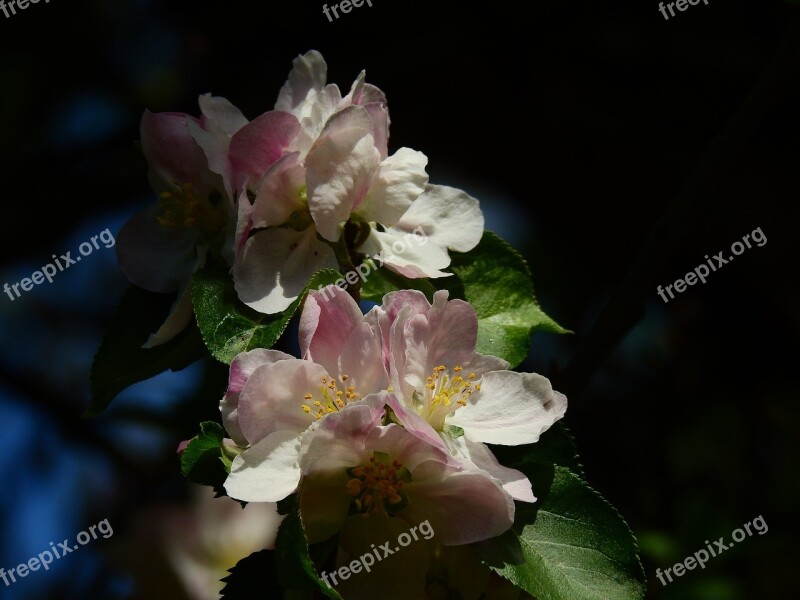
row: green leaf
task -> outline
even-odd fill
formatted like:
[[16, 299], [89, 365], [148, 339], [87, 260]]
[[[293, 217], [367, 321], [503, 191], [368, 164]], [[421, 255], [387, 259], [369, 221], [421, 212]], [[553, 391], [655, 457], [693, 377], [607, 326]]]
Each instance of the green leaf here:
[[178, 371], [207, 355], [199, 331], [194, 323], [172, 340], [162, 345], [148, 349], [141, 348], [151, 334], [158, 330], [166, 318], [174, 301], [174, 295], [156, 294], [131, 286], [126, 292], [110, 322], [91, 369], [91, 403], [83, 416], [87, 417], [98, 414], [106, 408], [116, 395], [131, 385], [155, 376], [168, 369]]
[[252, 600], [254, 596], [253, 591], [258, 590], [257, 598], [279, 599], [284, 597], [283, 591], [277, 584], [277, 577], [275, 552], [271, 550], [263, 550], [254, 553], [238, 562], [236, 566], [229, 570], [230, 574], [220, 581], [227, 583], [221, 592], [221, 598], [228, 600]]
[[261, 314], [251, 309], [238, 300], [231, 278], [225, 271], [218, 269], [207, 269], [194, 274], [192, 282], [192, 294], [197, 321], [204, 340], [212, 355], [220, 361], [229, 364], [237, 354], [257, 348], [271, 348], [284, 331], [290, 320], [300, 306], [308, 290], [331, 284], [342, 276], [334, 270], [321, 270], [312, 277], [301, 296], [281, 313], [270, 315]]
[[532, 286], [530, 270], [521, 255], [496, 234], [486, 231], [477, 247], [466, 253], [451, 253], [452, 261], [450, 269], [457, 276], [435, 279], [431, 282], [451, 292], [451, 297], [463, 298], [475, 307], [479, 320], [477, 351], [504, 358], [514, 367], [528, 356], [531, 335], [537, 332], [570, 333], [545, 313], [537, 303]]
[[193, 483], [215, 487], [214, 488], [218, 495], [225, 495], [224, 486], [230, 467], [230, 461], [224, 452], [223, 443], [225, 432], [222, 426], [214, 422], [208, 421], [200, 424], [201, 432], [191, 440], [180, 456], [182, 474]]
[[509, 564], [496, 570], [514, 584], [540, 600], [638, 600], [644, 597], [645, 576], [637, 555], [636, 541], [627, 525], [614, 508], [582, 479], [562, 466], [539, 466], [530, 475], [534, 492], [538, 499], [533, 506], [518, 504], [514, 530], [518, 533], [520, 564]]
[[276, 548], [278, 571], [278, 580], [283, 587], [292, 590], [313, 590], [335, 600], [342, 600], [341, 596], [332, 588], [325, 584], [319, 576], [310, 555], [309, 549], [298, 510], [294, 508], [285, 518], [281, 524], [276, 541]]

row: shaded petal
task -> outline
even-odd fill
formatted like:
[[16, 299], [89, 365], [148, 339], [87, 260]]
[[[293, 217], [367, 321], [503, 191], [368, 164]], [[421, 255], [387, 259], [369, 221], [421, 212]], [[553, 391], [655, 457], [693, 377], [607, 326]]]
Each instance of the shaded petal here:
[[168, 228], [160, 226], [156, 219], [159, 205], [152, 205], [133, 216], [122, 228], [117, 236], [117, 256], [121, 269], [132, 283], [146, 290], [158, 293], [174, 293], [188, 280], [194, 270], [198, 256], [197, 247], [201, 237], [199, 230], [193, 228], [187, 229]]
[[387, 398], [387, 404], [391, 408], [398, 423], [407, 431], [434, 447], [445, 453], [450, 452], [438, 433], [428, 422], [409, 406], [402, 402], [393, 394], [389, 394]]
[[463, 365], [465, 370], [475, 373], [478, 379], [485, 373], [492, 371], [497, 371], [509, 369], [509, 363], [503, 359], [490, 355], [486, 355], [475, 352], [472, 359], [467, 363]]
[[228, 199], [233, 198], [233, 173], [228, 153], [231, 137], [249, 122], [238, 109], [226, 99], [205, 94], [199, 97], [199, 104], [203, 115], [202, 123], [190, 122], [189, 127], [190, 132], [195, 141], [203, 150], [207, 158], [209, 170], [221, 176]]
[[207, 160], [203, 151], [190, 134], [189, 123], [199, 124], [198, 119], [182, 113], [153, 113], [146, 109], [141, 121], [140, 130], [142, 150], [150, 168], [150, 183], [157, 192], [163, 191], [173, 185], [179, 185], [187, 183], [198, 183], [202, 178], [202, 174], [207, 168]]
[[408, 210], [412, 204], [423, 192], [428, 181], [428, 176], [425, 170], [428, 159], [423, 153], [407, 148], [401, 148], [394, 154], [381, 162], [377, 179], [370, 189], [362, 204], [355, 207], [357, 213], [367, 222], [374, 221], [387, 226], [395, 225]]
[[387, 159], [388, 153], [388, 146], [390, 119], [388, 110], [384, 104], [374, 103], [370, 103], [363, 106], [369, 113], [373, 121], [373, 137], [375, 141], [375, 145], [379, 152], [381, 160]]
[[[345, 580], [338, 579], [337, 589], [344, 598], [373, 598], [383, 600], [407, 600], [411, 598], [425, 598], [426, 575], [429, 563], [429, 548], [421, 535], [419, 540], [412, 539], [410, 545], [401, 548], [393, 555], [385, 560], [374, 560], [368, 571], [364, 570], [350, 576]], [[358, 561], [362, 555], [372, 555], [374, 550], [386, 542], [391, 541], [390, 550], [394, 552], [396, 541], [400, 535], [405, 534], [410, 537], [409, 529], [412, 524], [402, 519], [375, 514], [365, 518], [360, 515], [352, 515], [343, 523], [339, 540], [341, 549], [335, 566], [348, 566], [352, 560]]]
[[413, 472], [418, 466], [424, 463], [433, 462], [450, 465], [454, 465], [449, 453], [441, 444], [441, 439], [439, 445], [432, 445], [425, 440], [399, 425], [393, 423], [388, 425], [372, 429], [367, 436], [365, 444], [370, 451], [382, 452], [402, 463], [404, 467]]
[[295, 116], [288, 113], [279, 111], [271, 111], [261, 115], [238, 131], [231, 139], [229, 153], [235, 188], [239, 191], [246, 181], [255, 182], [263, 176], [274, 162], [284, 154], [300, 132], [300, 125]]
[[412, 472], [412, 480], [403, 489], [408, 498], [408, 504], [404, 511], [404, 516], [413, 522], [429, 521], [439, 542], [445, 545], [462, 545], [495, 537], [510, 529], [515, 514], [513, 500], [494, 480], [482, 473], [474, 471], [455, 471], [450, 467], [435, 461], [427, 461]]
[[309, 205], [309, 209], [321, 236], [330, 241], [338, 241], [340, 225], [349, 219], [354, 206], [358, 205], [367, 194], [379, 169], [380, 157], [371, 134], [372, 120], [367, 111], [361, 107], [352, 106], [341, 111], [332, 117], [308, 154], [306, 161]]
[[399, 231], [411, 231], [419, 227], [434, 245], [465, 253], [474, 248], [481, 239], [484, 229], [484, 217], [477, 200], [461, 190], [447, 186], [429, 185], [426, 190], [411, 206], [396, 225]]
[[348, 510], [352, 501], [352, 496], [347, 492], [346, 484], [349, 479], [346, 468], [329, 471], [316, 471], [313, 475], [304, 477], [300, 487], [298, 496], [300, 510], [303, 526], [308, 542], [312, 544], [324, 541], [339, 532], [348, 515]]
[[248, 124], [248, 120], [237, 107], [224, 97], [217, 97], [210, 94], [204, 94], [199, 97], [199, 105], [204, 118], [204, 125], [206, 130], [216, 133], [224, 134], [229, 138], [237, 132], [243, 127]]
[[321, 269], [336, 269], [338, 265], [334, 251], [326, 244], [317, 240], [314, 226], [300, 232], [286, 228], [271, 228], [258, 232], [246, 242], [239, 261], [233, 268], [235, 288], [240, 299], [250, 307], [262, 313], [273, 314], [284, 310], [299, 297], [313, 275]]
[[253, 206], [251, 203], [246, 190], [242, 190], [237, 203], [237, 211], [235, 231], [233, 235], [232, 247], [234, 264], [238, 261], [245, 244], [249, 238], [253, 228], [251, 220], [251, 214], [253, 210]]
[[145, 348], [152, 348], [163, 344], [171, 340], [180, 333], [192, 322], [193, 316], [193, 305], [191, 291], [191, 285], [187, 284], [180, 293], [176, 301], [171, 308], [169, 314], [164, 322], [155, 333], [151, 334], [148, 340], [142, 347]]
[[317, 392], [323, 378], [329, 376], [324, 368], [312, 362], [298, 359], [289, 359], [259, 366], [252, 373], [241, 391], [238, 407], [239, 426], [244, 436], [251, 444], [255, 444], [275, 431], [286, 430], [301, 433], [317, 420], [315, 415], [304, 411], [301, 406], [307, 402], [303, 397], [308, 393]]
[[347, 384], [354, 387], [357, 394], [364, 395], [385, 390], [388, 386], [388, 379], [381, 352], [381, 342], [379, 328], [364, 321], [350, 333], [339, 357], [338, 373], [349, 377]]
[[220, 409], [224, 427], [236, 444], [242, 447], [246, 447], [248, 443], [238, 424], [238, 410], [240, 394], [246, 383], [252, 374], [259, 366], [276, 362], [280, 360], [290, 360], [295, 358], [280, 351], [260, 348], [238, 354], [233, 360], [230, 365], [228, 387], [226, 393], [220, 403]]
[[369, 113], [373, 121], [373, 135], [376, 147], [380, 153], [381, 161], [388, 156], [388, 142], [390, 121], [386, 96], [380, 89], [373, 85], [365, 83], [366, 72], [362, 71], [352, 85], [349, 93], [341, 102], [341, 108], [352, 105], [363, 106]]
[[226, 480], [224, 486], [229, 496], [238, 500], [248, 502], [278, 502], [294, 492], [300, 480], [300, 471], [297, 460], [300, 443], [300, 435], [290, 431], [276, 431], [252, 447], [239, 454], [233, 461], [231, 471]]
[[328, 415], [320, 421], [319, 426], [304, 437], [301, 449], [300, 465], [304, 474], [311, 474], [317, 471], [341, 470], [359, 465], [370, 457], [365, 448], [365, 439], [379, 425], [385, 413], [385, 394], [373, 394], [366, 397], [361, 401], [349, 404], [343, 410]]
[[503, 488], [514, 500], [533, 503], [536, 499], [532, 491], [531, 481], [521, 472], [501, 465], [491, 451], [484, 443], [473, 442], [463, 436], [454, 441], [454, 444], [468, 460], [476, 467], [486, 472], [492, 477], [500, 481]]
[[293, 212], [305, 209], [305, 203], [301, 201], [299, 193], [305, 185], [305, 169], [300, 163], [300, 152], [293, 152], [282, 157], [273, 164], [257, 185], [257, 192], [250, 216], [251, 228], [260, 228], [281, 225], [287, 222]]
[[299, 107], [292, 111], [300, 120], [302, 132], [293, 145], [293, 150], [299, 150], [305, 156], [315, 140], [319, 137], [328, 121], [335, 113], [341, 102], [341, 94], [337, 85], [332, 84], [327, 86], [318, 92], [312, 92], [307, 100]]
[[467, 437], [472, 441], [503, 445], [515, 445], [535, 443], [543, 432], [564, 415], [567, 407], [567, 400], [565, 396], [553, 390], [549, 379], [534, 373], [519, 373], [508, 371], [487, 372], [482, 378], [480, 392], [470, 397], [467, 404], [448, 419], [449, 424], [463, 428]]
[[299, 330], [299, 341], [302, 358], [312, 360], [325, 367], [331, 373], [338, 375], [338, 359], [352, 331], [364, 321], [364, 317], [358, 305], [351, 296], [336, 286], [328, 286], [322, 291], [313, 291], [308, 293], [300, 319]]

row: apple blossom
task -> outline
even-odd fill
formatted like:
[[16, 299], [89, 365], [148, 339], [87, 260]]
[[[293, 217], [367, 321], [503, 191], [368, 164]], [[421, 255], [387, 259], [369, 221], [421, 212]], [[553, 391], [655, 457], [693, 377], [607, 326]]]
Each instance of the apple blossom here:
[[[320, 269], [340, 267], [335, 249], [358, 260], [380, 256], [386, 267], [409, 278], [448, 276], [441, 270], [450, 265], [448, 250], [468, 251], [478, 244], [483, 232], [484, 220], [476, 199], [455, 188], [428, 185], [425, 154], [403, 147], [389, 157], [387, 146], [389, 119], [382, 91], [365, 83], [363, 72], [343, 99], [336, 85], [325, 85], [327, 68], [321, 55], [313, 50], [295, 60], [294, 67], [275, 107], [297, 119], [296, 136], [282, 157], [260, 161], [251, 157], [273, 144], [274, 126], [254, 121], [235, 134], [230, 147], [235, 181], [242, 183], [236, 239], [235, 286], [240, 299], [254, 310], [269, 314], [283, 311], [298, 297], [313, 274]], [[399, 243], [403, 236], [419, 230], [433, 243], [411, 247]]]
[[189, 510], [173, 508], [161, 510], [154, 514], [148, 514], [149, 522], [145, 522], [144, 529], [155, 529], [164, 546], [167, 560], [174, 570], [191, 600], [217, 600], [224, 585], [221, 581], [238, 561], [257, 551], [264, 549], [274, 549], [278, 529], [283, 517], [278, 514], [276, 505], [272, 503], [254, 503], [244, 507], [229, 498], [216, 498], [210, 488], [196, 487], [193, 492], [193, 501]]
[[278, 351], [259, 349], [237, 355], [231, 364], [228, 389], [220, 405], [224, 425], [232, 439], [245, 450], [234, 459], [225, 487], [229, 495], [243, 501], [278, 501], [293, 492], [300, 478], [298, 452], [304, 435], [325, 417], [386, 388], [389, 383], [381, 352], [377, 307], [366, 316], [362, 314], [356, 302], [338, 287], [327, 291], [332, 299], [318, 302], [316, 294], [309, 294], [300, 323], [300, 342], [303, 359], [297, 359]]
[[388, 401], [396, 420], [410, 431], [485, 471], [503, 482], [504, 487], [516, 500], [535, 501], [529, 482], [522, 473], [499, 464], [485, 443], [505, 445], [531, 444], [566, 412], [567, 398], [553, 389], [548, 379], [538, 374], [507, 371], [508, 363], [501, 359], [475, 352], [478, 324], [476, 313], [470, 304], [458, 299], [448, 301], [448, 291], [435, 292], [432, 305], [421, 292], [406, 290], [387, 294], [381, 307], [380, 320], [384, 339], [383, 354], [387, 358], [393, 392]]
[[118, 236], [117, 252], [121, 268], [132, 283], [146, 290], [161, 293], [178, 293], [178, 299], [164, 324], [147, 342], [146, 347], [162, 344], [181, 332], [191, 320], [192, 306], [188, 286], [192, 273], [203, 266], [209, 242], [220, 234], [226, 235], [231, 249], [236, 222], [227, 152], [231, 136], [247, 122], [239, 110], [224, 98], [202, 95], [199, 99], [202, 116], [197, 118], [181, 113], [152, 113], [146, 110], [141, 122], [141, 146], [149, 167], [149, 181], [159, 196], [159, 202], [144, 209], [129, 220]]
[[514, 503], [495, 479], [476, 469], [465, 469], [453, 464], [447, 452], [396, 424], [381, 425], [387, 393], [351, 405], [327, 418], [303, 439], [299, 463], [303, 477], [299, 492], [299, 507], [309, 543], [324, 541], [349, 526], [349, 522], [375, 518], [379, 523], [397, 518], [413, 525], [428, 521], [439, 542], [445, 545], [462, 545], [498, 536], [513, 524]]

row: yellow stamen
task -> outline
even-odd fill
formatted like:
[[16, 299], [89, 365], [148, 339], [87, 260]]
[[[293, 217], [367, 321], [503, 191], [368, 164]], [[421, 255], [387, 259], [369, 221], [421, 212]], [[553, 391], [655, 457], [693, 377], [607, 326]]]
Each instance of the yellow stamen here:
[[221, 231], [225, 223], [226, 215], [218, 194], [204, 198], [198, 197], [191, 183], [186, 183], [171, 191], [164, 191], [159, 196], [159, 202], [156, 220], [162, 227], [178, 229], [197, 228], [210, 237]]

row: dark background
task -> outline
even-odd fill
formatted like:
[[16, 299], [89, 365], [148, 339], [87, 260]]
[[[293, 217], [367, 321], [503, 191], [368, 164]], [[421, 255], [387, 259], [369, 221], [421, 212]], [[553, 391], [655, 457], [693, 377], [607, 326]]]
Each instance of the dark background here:
[[[146, 167], [135, 143], [142, 110], [197, 112], [197, 96], [208, 91], [228, 98], [251, 119], [272, 107], [295, 56], [315, 47], [329, 62], [329, 79], [346, 91], [361, 68], [388, 95], [392, 121], [391, 150], [407, 145], [428, 155], [430, 180], [462, 187], [480, 199], [490, 228], [504, 236], [528, 258], [540, 302], [573, 336], [536, 335], [525, 368], [547, 374], [571, 399], [566, 421], [577, 441], [590, 483], [620, 510], [639, 540], [651, 598], [724, 600], [788, 598], [795, 589], [798, 408], [798, 134], [798, 78], [783, 67], [797, 62], [797, 9], [776, 0], [701, 3], [665, 22], [653, 0], [630, 3], [431, 3], [376, 0], [329, 24], [319, 2], [283, 3], [53, 0], [32, 5], [8, 20], [0, 13], [0, 245], [0, 283], [17, 281], [109, 226], [114, 235], [131, 214], [154, 199], [147, 186]], [[218, 418], [220, 365], [207, 361], [129, 389], [102, 416], [84, 421], [91, 358], [126, 284], [112, 251], [104, 249], [13, 302], [0, 295], [0, 424], [2, 428], [0, 566], [8, 569], [107, 517], [116, 532], [7, 588], [0, 584], [2, 598], [125, 598], [143, 588], [131, 574], [142, 564], [159, 573], [157, 551], [133, 552], [151, 508], [189, 501], [174, 452], [176, 443], [193, 435], [199, 418]], [[769, 528], [665, 587], [654, 574], [762, 514]], [[759, 226], [767, 239], [665, 305], [654, 288], [668, 285]], [[181, 598], [174, 577], [164, 572], [149, 598]], [[775, 58], [781, 39], [791, 26], [793, 44]]]

